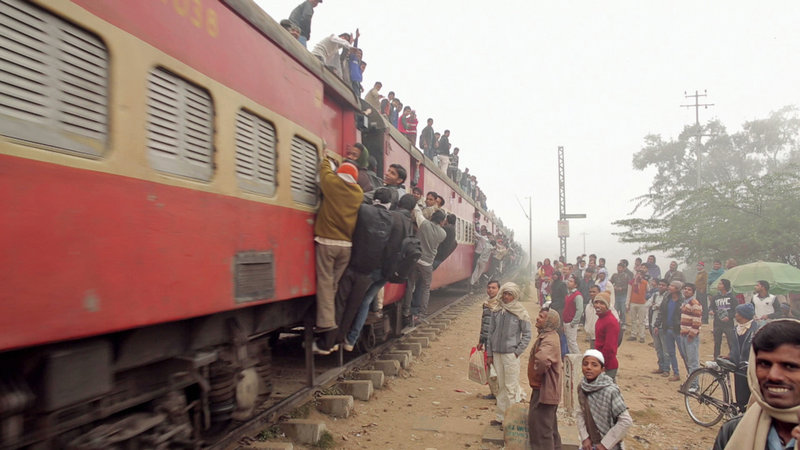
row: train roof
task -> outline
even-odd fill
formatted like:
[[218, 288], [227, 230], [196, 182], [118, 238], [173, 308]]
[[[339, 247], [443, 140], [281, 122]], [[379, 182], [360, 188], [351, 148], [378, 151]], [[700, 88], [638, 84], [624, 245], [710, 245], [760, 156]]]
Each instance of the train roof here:
[[251, 0], [219, 0], [267, 38], [273, 41], [294, 59], [324, 82], [326, 92], [332, 94], [340, 100], [345, 102], [355, 109], [360, 110], [360, 102], [348, 85], [335, 74], [326, 68], [322, 62], [314, 56], [294, 38], [288, 33], [270, 16]]

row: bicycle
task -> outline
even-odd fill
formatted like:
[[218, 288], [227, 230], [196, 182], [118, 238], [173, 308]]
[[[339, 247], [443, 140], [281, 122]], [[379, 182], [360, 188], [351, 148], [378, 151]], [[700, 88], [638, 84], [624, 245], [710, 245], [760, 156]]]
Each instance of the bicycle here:
[[707, 361], [704, 367], [695, 370], [681, 386], [678, 391], [685, 396], [684, 401], [687, 412], [694, 422], [702, 426], [710, 427], [716, 424], [724, 417], [728, 420], [744, 412], [744, 408], [732, 402], [730, 378], [731, 373], [746, 376], [747, 361], [738, 366], [733, 362], [724, 358], [717, 358], [716, 361]]

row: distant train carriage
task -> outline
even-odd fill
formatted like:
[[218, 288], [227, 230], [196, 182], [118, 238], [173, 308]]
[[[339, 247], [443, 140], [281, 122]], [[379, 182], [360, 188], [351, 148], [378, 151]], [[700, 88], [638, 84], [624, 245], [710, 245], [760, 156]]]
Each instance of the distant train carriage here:
[[[318, 199], [316, 176], [321, 147], [338, 154], [363, 137], [356, 124], [361, 114], [360, 102], [349, 89], [249, 0], [213, 1], [0, 0], [0, 240], [3, 250], [0, 256], [0, 447], [79, 445], [82, 433], [104, 419], [135, 409], [152, 421], [168, 424], [175, 440], [192, 440], [197, 423], [204, 428], [252, 413], [253, 405], [235, 395], [237, 387], [269, 389], [270, 332], [303, 324], [315, 302], [313, 226]], [[434, 276], [433, 288], [467, 278], [471, 261], [474, 205], [395, 130], [387, 128], [364, 128], [364, 134], [383, 135], [381, 166], [396, 161], [420, 173], [421, 185], [446, 197], [447, 209], [458, 215], [459, 248]], [[401, 285], [387, 287], [387, 306], [404, 294]]]

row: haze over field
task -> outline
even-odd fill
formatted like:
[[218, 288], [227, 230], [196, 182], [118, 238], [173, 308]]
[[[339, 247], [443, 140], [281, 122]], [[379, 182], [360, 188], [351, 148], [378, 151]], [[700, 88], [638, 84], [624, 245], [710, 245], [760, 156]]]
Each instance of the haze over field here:
[[[482, 2], [327, 0], [315, 9], [309, 48], [326, 35], [361, 29], [360, 43], [368, 66], [363, 84], [366, 89], [382, 80], [384, 95], [393, 89], [404, 104], [416, 109], [422, 127], [426, 118], [434, 117], [436, 130], [451, 129], [451, 143], [461, 149], [461, 167], [469, 167], [488, 197], [488, 204], [516, 233], [516, 238], [527, 250], [529, 225], [515, 196], [527, 207], [526, 196], [533, 195], [533, 259], [557, 256], [560, 247], [557, 236], [558, 202], [557, 146], [565, 146], [567, 213], [588, 213], [588, 219], [571, 221], [568, 260], [583, 252], [584, 231], [587, 250], [613, 261], [632, 255], [636, 247], [618, 243], [611, 221], [626, 217], [633, 207], [632, 199], [648, 190], [652, 173], [634, 171], [630, 160], [650, 132], [673, 138], [695, 120], [695, 109], [679, 107], [695, 101], [683, 94], [709, 91], [699, 102], [715, 104], [699, 111], [701, 124], [718, 117], [731, 133], [739, 130], [744, 121], [767, 117], [770, 112], [790, 104], [800, 104], [800, 83], [796, 82], [800, 41], [795, 25], [800, 22], [800, 1], [774, 1], [759, 4], [737, 0], [653, 2], [620, 1], [508, 2], [489, 5]], [[277, 21], [287, 17], [300, 0], [256, 0], [259, 5]]]

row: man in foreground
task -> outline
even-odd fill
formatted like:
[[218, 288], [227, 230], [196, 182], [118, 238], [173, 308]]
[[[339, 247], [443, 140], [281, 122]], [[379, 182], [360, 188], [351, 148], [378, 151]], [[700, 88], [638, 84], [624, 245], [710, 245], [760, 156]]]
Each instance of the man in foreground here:
[[560, 341], [557, 330], [560, 326], [561, 320], [558, 313], [554, 310], [544, 307], [538, 314], [535, 325], [538, 330], [538, 336], [530, 353], [527, 373], [532, 392], [529, 408], [528, 420], [529, 442], [533, 450], [549, 450], [561, 448], [561, 442], [557, 420], [557, 410], [562, 394], [563, 375], [560, 348]]
[[728, 421], [721, 427], [714, 445], [714, 449], [796, 449], [800, 433], [800, 346], [800, 321], [792, 319], [780, 319], [767, 324], [754, 335], [748, 369], [748, 381], [754, 401], [743, 416]]

